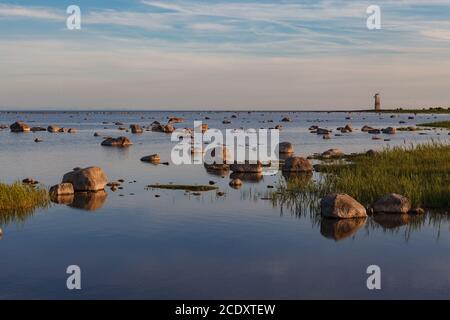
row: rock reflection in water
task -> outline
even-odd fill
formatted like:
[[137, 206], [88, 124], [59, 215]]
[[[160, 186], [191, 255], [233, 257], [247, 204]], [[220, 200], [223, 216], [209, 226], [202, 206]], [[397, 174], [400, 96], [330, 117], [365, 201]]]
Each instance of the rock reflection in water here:
[[250, 182], [256, 182], [254, 183], [261, 182], [263, 179], [263, 175], [260, 173], [239, 173], [235, 172], [237, 173], [232, 173], [230, 176], [231, 179], [239, 179], [243, 181]]
[[367, 219], [366, 218], [346, 219], [330, 219], [324, 218], [321, 222], [320, 228], [320, 232], [324, 237], [338, 241], [345, 239], [352, 236], [356, 234], [358, 230], [362, 228], [365, 224]]
[[378, 213], [373, 215], [373, 220], [385, 229], [395, 229], [405, 225], [409, 224], [411, 220], [411, 216], [407, 214], [390, 214]]
[[101, 208], [104, 204], [106, 200], [108, 194], [104, 191], [100, 191], [96, 192], [78, 192], [73, 195], [60, 196], [52, 198], [52, 202], [59, 204], [66, 205], [78, 209], [89, 211], [95, 211]]

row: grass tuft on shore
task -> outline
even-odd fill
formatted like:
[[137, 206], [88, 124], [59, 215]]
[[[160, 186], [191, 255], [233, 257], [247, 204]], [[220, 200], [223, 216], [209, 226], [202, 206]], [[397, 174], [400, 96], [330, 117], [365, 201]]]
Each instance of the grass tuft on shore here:
[[19, 182], [12, 184], [8, 184], [0, 183], [0, 224], [6, 224], [13, 221], [24, 221], [27, 217], [33, 213], [35, 209], [47, 207], [50, 203], [48, 192], [45, 188], [37, 186], [36, 187], [25, 185]]
[[322, 171], [322, 175], [318, 180], [300, 184], [293, 181], [288, 181], [280, 185], [274, 196], [275, 201], [292, 205], [295, 200], [308, 200], [316, 207], [320, 198], [327, 194], [336, 192], [349, 194], [363, 204], [368, 207], [385, 194], [396, 193], [403, 195], [411, 199], [413, 206], [427, 208], [450, 209], [450, 144], [435, 142], [426, 144], [412, 145], [408, 147], [401, 147], [387, 148], [373, 155], [362, 155], [352, 159], [351, 164], [342, 160]]
[[450, 129], [450, 121], [441, 121], [437, 122], [433, 122], [429, 123], [418, 124], [418, 126], [426, 127], [439, 128], [443, 128]]

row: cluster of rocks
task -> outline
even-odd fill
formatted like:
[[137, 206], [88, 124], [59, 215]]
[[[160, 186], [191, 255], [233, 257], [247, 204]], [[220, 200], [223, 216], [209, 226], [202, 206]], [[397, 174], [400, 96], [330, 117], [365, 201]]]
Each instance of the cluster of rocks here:
[[[321, 199], [321, 212], [323, 217], [328, 218], [344, 219], [355, 218], [362, 218], [367, 217], [367, 211], [365, 207], [349, 195], [345, 194], [331, 194]], [[401, 195], [392, 193], [382, 197], [374, 203], [370, 209], [372, 213], [377, 214], [419, 214], [424, 213], [423, 209], [418, 208], [412, 209], [411, 202], [409, 199]]]
[[102, 206], [107, 196], [106, 192], [104, 190], [108, 182], [108, 178], [102, 169], [94, 166], [95, 167], [81, 168], [76, 168], [64, 175], [60, 184], [55, 185], [50, 188], [49, 193], [52, 200], [57, 203], [66, 204], [78, 208], [89, 210], [95, 210]]
[[157, 121], [156, 121], [151, 124], [151, 131], [156, 132], [167, 133], [171, 133], [175, 131], [175, 127], [170, 124], [171, 123], [165, 124], [166, 125], [160, 123]]
[[32, 132], [47, 131], [51, 133], [76, 133], [78, 129], [74, 128], [64, 128], [54, 125], [50, 125], [46, 128], [37, 126], [35, 127], [31, 127], [25, 123], [21, 121], [18, 121], [10, 125], [10, 128], [11, 132]]

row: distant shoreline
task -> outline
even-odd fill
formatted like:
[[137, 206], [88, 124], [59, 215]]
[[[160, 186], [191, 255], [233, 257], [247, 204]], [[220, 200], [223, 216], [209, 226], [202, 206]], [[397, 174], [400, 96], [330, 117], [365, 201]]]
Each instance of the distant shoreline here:
[[38, 110], [0, 110], [0, 113], [12, 113], [16, 114], [35, 113], [45, 113], [49, 114], [62, 113], [74, 114], [81, 113], [135, 113], [158, 112], [168, 112], [172, 113], [179, 112], [192, 112], [213, 113], [217, 112], [224, 113], [224, 112], [233, 113], [263, 112], [270, 113], [383, 113], [406, 114], [450, 114], [450, 108], [432, 108], [428, 109], [387, 109], [376, 111], [372, 109], [350, 110], [256, 110], [258, 109], [250, 110], [182, 110], [178, 109], [156, 110], [78, 110], [44, 110], [46, 109]]

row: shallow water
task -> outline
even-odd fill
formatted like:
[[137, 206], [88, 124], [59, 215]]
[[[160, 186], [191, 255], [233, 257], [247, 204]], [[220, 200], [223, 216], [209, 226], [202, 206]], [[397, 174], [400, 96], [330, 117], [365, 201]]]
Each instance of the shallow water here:
[[[418, 123], [450, 119], [448, 115], [418, 115], [411, 119], [405, 114], [392, 118], [387, 114], [357, 113], [223, 112], [91, 112], [12, 113], [0, 112], [0, 124], [9, 124], [20, 119], [32, 126], [55, 124], [79, 129], [77, 134], [52, 134], [45, 132], [13, 134], [7, 129], [0, 131], [0, 181], [9, 183], [29, 176], [48, 186], [59, 183], [63, 175], [74, 167], [101, 166], [112, 180], [125, 179], [124, 190], [108, 191], [106, 196], [78, 199], [75, 206], [55, 205], [48, 209], [38, 210], [24, 221], [0, 226], [4, 233], [0, 246], [0, 298], [255, 298], [292, 299], [315, 298], [450, 298], [450, 220], [444, 215], [429, 214], [414, 221], [391, 221], [370, 219], [351, 224], [323, 221], [307, 213], [300, 215], [266, 201], [268, 185], [275, 185], [282, 176], [266, 176], [258, 183], [245, 182], [241, 189], [235, 190], [228, 186], [229, 178], [208, 174], [202, 165], [156, 166], [138, 161], [143, 156], [159, 152], [163, 161], [170, 161], [171, 142], [170, 135], [152, 132], [135, 135], [117, 130], [113, 122], [121, 120], [127, 128], [131, 122], [148, 125], [155, 120], [165, 121], [170, 114], [187, 119], [175, 127], [193, 127], [193, 120], [211, 119], [203, 121], [211, 128], [267, 128], [276, 126], [284, 115], [292, 118], [292, 122], [282, 123], [281, 140], [293, 142], [297, 154], [305, 156], [336, 147], [348, 153], [431, 140], [449, 140], [448, 131], [403, 132], [390, 136], [380, 135], [392, 141], [372, 140], [370, 135], [359, 131], [328, 140], [307, 132], [312, 124], [334, 129], [349, 123], [359, 129], [366, 124], [380, 128], [390, 126], [408, 126]], [[196, 196], [183, 191], [161, 190], [146, 190], [146, 185], [155, 183], [206, 184], [214, 180], [226, 196], [220, 197], [213, 191]], [[127, 135], [135, 144], [127, 149], [100, 147], [102, 138], [93, 136], [96, 131], [112, 136]], [[66, 266], [77, 264], [82, 268], [82, 290], [75, 292], [66, 289]], [[382, 272], [382, 291], [369, 291], [366, 286], [366, 267], [373, 264], [380, 265]], [[233, 122], [227, 125], [221, 124], [225, 117]], [[43, 143], [34, 143], [36, 136], [43, 139]]]

